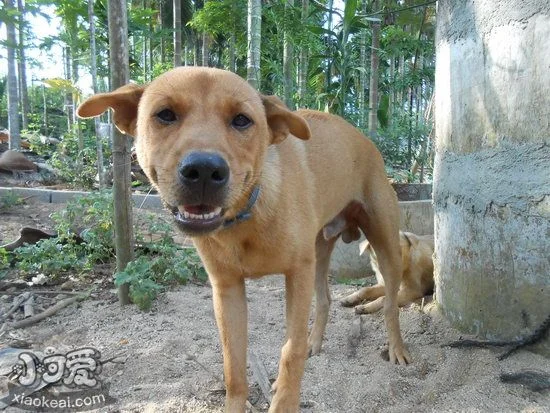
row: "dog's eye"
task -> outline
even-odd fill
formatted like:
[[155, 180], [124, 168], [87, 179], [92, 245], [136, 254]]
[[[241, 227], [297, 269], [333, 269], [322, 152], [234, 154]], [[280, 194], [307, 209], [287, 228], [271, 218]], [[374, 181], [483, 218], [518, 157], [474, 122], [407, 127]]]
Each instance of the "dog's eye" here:
[[157, 113], [156, 113], [155, 117], [162, 123], [166, 124], [170, 124], [176, 121], [177, 119], [176, 115], [172, 110], [168, 109], [164, 109]]
[[247, 117], [245, 115], [239, 114], [232, 121], [232, 126], [238, 129], [245, 129], [251, 126], [252, 125], [252, 121]]

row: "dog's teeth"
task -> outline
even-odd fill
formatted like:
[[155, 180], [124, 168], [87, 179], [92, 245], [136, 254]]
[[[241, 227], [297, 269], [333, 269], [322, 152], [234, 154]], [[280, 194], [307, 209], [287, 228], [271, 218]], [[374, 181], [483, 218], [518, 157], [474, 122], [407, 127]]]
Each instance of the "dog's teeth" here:
[[186, 211], [184, 211], [184, 218], [189, 218], [190, 216], [190, 214]]

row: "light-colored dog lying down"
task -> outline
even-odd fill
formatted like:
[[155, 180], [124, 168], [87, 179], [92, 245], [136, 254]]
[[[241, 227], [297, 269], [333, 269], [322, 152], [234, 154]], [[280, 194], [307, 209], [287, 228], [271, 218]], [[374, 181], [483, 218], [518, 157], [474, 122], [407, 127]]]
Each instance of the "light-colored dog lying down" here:
[[[402, 258], [403, 275], [397, 297], [398, 306], [406, 305], [433, 292], [434, 283], [433, 268], [434, 236], [430, 235], [419, 236], [409, 232], [400, 232], [400, 243]], [[385, 296], [385, 287], [384, 280], [381, 274], [376, 254], [369, 242], [365, 240], [360, 245], [360, 254], [369, 253], [371, 265], [376, 275], [377, 284], [369, 287], [364, 287], [341, 300], [341, 304], [346, 307], [355, 306], [355, 311], [359, 314], [375, 312], [383, 308]], [[350, 242], [359, 238], [360, 217], [354, 208], [352, 203], [324, 228], [324, 236], [333, 237], [337, 234], [341, 234], [344, 242]], [[360, 304], [366, 300], [368, 303]]]

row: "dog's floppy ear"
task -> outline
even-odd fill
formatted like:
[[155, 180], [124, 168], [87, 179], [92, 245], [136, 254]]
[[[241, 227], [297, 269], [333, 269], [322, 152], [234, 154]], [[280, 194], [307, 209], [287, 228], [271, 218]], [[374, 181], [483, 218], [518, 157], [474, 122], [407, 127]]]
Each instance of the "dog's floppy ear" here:
[[284, 103], [277, 96], [266, 96], [262, 95], [261, 97], [265, 109], [267, 121], [270, 128], [271, 129], [272, 139], [271, 143], [275, 144], [282, 142], [287, 137], [289, 133], [301, 139], [306, 140], [310, 138], [311, 134], [309, 127], [306, 121], [301, 117], [288, 109]]
[[119, 130], [128, 135], [135, 136], [138, 106], [145, 87], [132, 84], [128, 84], [108, 93], [101, 93], [92, 96], [82, 103], [77, 109], [77, 115], [82, 118], [87, 118], [99, 116], [106, 111], [110, 106], [114, 111], [113, 121]]

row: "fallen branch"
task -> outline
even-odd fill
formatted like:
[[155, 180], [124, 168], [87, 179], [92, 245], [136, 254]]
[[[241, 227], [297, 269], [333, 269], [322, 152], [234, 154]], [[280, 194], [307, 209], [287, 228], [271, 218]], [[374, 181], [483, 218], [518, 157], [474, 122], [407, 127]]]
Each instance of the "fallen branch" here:
[[272, 398], [270, 389], [271, 389], [267, 371], [265, 367], [258, 358], [254, 352], [249, 351], [249, 362], [254, 376], [259, 386], [262, 393], [267, 401], [270, 403]]
[[10, 327], [14, 329], [18, 329], [27, 327], [33, 325], [54, 314], [58, 311], [74, 303], [82, 300], [88, 297], [88, 294], [76, 296], [62, 300], [40, 313], [26, 319], [16, 322], [10, 324]]
[[29, 318], [35, 315], [34, 308], [34, 296], [31, 295], [23, 304], [24, 318]]
[[[206, 372], [210, 374], [221, 386], [225, 387], [225, 385], [223, 381], [219, 376], [214, 373], [199, 361], [198, 360], [195, 356], [188, 353], [184, 351], [184, 352], [186, 359], [194, 361], [194, 362]], [[259, 413], [259, 412], [247, 399], [246, 401], [246, 407], [253, 413]]]
[[23, 305], [24, 302], [28, 300], [30, 296], [30, 292], [25, 292], [21, 294], [19, 294], [15, 297], [14, 297], [12, 306], [8, 309], [8, 310], [1, 318], [2, 321], [5, 321], [12, 314], [19, 309], [21, 305]]

